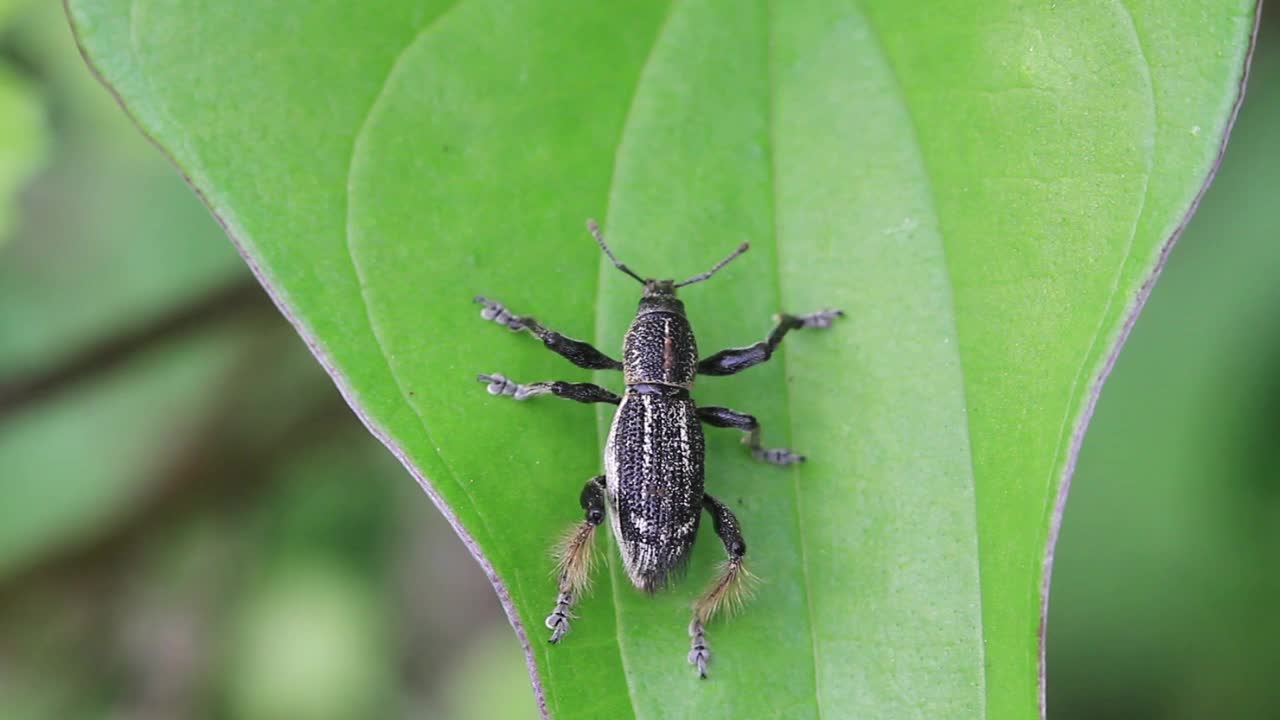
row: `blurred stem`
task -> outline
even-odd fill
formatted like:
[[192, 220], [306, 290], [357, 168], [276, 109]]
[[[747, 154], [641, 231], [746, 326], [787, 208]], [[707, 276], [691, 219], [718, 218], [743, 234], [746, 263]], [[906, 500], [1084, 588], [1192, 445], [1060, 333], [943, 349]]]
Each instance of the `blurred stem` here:
[[[93, 577], [109, 577], [120, 562], [127, 563], [131, 553], [202, 510], [236, 508], [273, 483], [278, 465], [307, 447], [336, 442], [335, 436], [359, 428], [345, 403], [319, 371], [304, 379], [301, 386], [280, 382], [279, 373], [298, 374], [283, 358], [291, 357], [286, 347], [296, 348], [297, 338], [274, 316], [264, 316], [259, 323], [267, 326], [253, 333], [241, 359], [216, 388], [213, 396], [220, 398], [187, 437], [156, 470], [148, 491], [130, 509], [105, 527], [52, 554], [30, 567], [0, 578], [0, 611], [29, 589], [62, 579], [93, 581]], [[186, 317], [205, 317], [202, 322], [173, 324], [187, 328], [208, 325], [208, 317], [230, 315], [230, 307], [250, 308], [266, 300], [255, 284], [239, 284], [210, 295], [206, 300], [222, 297], [223, 303], [209, 303], [210, 308]], [[245, 418], [256, 415], [254, 401], [285, 409], [276, 421], [257, 421], [252, 432], [245, 432]]]
[[16, 415], [27, 406], [44, 401], [77, 384], [100, 376], [126, 363], [138, 354], [169, 341], [183, 337], [214, 324], [248, 313], [264, 311], [272, 306], [253, 278], [247, 277], [214, 289], [147, 322], [96, 342], [47, 367], [34, 370], [27, 375], [0, 383], [0, 424]]

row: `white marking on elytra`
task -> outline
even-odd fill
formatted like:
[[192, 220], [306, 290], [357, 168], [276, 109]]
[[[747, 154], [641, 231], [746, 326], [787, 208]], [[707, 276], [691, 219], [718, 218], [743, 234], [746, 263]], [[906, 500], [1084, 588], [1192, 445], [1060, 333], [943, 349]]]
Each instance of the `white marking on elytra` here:
[[640, 574], [639, 570], [642, 568], [649, 569], [654, 566], [656, 559], [655, 547], [642, 541], [638, 541], [633, 544], [636, 560], [633, 572], [633, 577], [638, 577]]
[[[626, 410], [629, 403], [639, 401], [644, 405], [645, 473], [648, 474], [651, 449], [648, 427], [652, 422], [652, 409], [647, 396], [628, 396], [624, 398], [617, 411], [605, 445], [604, 459], [606, 476], [606, 497], [610, 506], [609, 519], [614, 536], [619, 545], [626, 572], [634, 584], [639, 585], [642, 578], [642, 569], [652, 565], [656, 554], [654, 549], [642, 543], [623, 539], [621, 514], [618, 510], [618, 503], [621, 477], [619, 472], [617, 442], [618, 419], [627, 416]], [[633, 513], [628, 519], [631, 523], [638, 525], [643, 519]]]
[[693, 477], [691, 451], [689, 437], [689, 424], [688, 419], [683, 411], [683, 407], [676, 405], [673, 413], [676, 417], [674, 418], [679, 427], [680, 437], [680, 448], [679, 455], [681, 459], [683, 478], [687, 480]]
[[663, 360], [664, 373], [670, 374], [674, 363], [673, 340], [671, 330], [671, 320], [668, 318], [664, 318], [664, 326], [663, 335], [664, 339]]
[[[614, 537], [620, 541], [622, 537], [620, 515], [618, 511], [618, 492], [620, 480], [618, 469], [615, 439], [619, 417], [623, 417], [628, 404], [631, 400], [631, 396], [626, 396], [620, 404], [605, 444], [604, 460], [606, 477], [606, 497], [610, 510], [608, 514]], [[627, 571], [630, 575], [630, 566]]]
[[647, 480], [651, 477], [653, 452], [652, 437], [654, 433], [653, 422], [653, 411], [652, 398], [649, 394], [641, 396], [644, 407], [644, 422], [642, 430], [643, 444], [643, 477]]

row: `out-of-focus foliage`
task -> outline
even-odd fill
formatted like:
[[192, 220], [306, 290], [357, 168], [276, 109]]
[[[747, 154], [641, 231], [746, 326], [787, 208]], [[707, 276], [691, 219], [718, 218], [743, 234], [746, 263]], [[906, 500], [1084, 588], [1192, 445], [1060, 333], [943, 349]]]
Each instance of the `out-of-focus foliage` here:
[[8, 69], [0, 65], [0, 240], [4, 240], [11, 228], [14, 213], [12, 197], [35, 169], [43, 155], [43, 111], [31, 88]]
[[395, 665], [393, 611], [379, 587], [386, 580], [395, 527], [383, 523], [392, 510], [390, 486], [353, 494], [351, 484], [363, 474], [343, 448], [321, 448], [281, 468], [278, 484], [247, 523], [264, 542], [255, 548], [251, 574], [232, 616], [223, 668], [226, 678], [226, 703], [231, 716], [252, 720], [299, 716], [318, 720], [392, 715], [397, 682]]
[[3, 39], [9, 51], [36, 69], [54, 133], [48, 169], [24, 191], [22, 244], [4, 249], [0, 270], [0, 373], [9, 374], [42, 366], [71, 352], [87, 340], [115, 333], [245, 272], [243, 265], [199, 202], [121, 112], [112, 97], [86, 72], [57, 3], [33, 3], [12, 21]]
[[[211, 406], [214, 379], [227, 369], [237, 346], [220, 332], [136, 362], [110, 379], [50, 400], [16, 418], [1, 420], [0, 424], [0, 542], [0, 574], [35, 561], [63, 543], [79, 539], [123, 512], [142, 492], [152, 473], [160, 470], [177, 448], [197, 425], [196, 410]], [[7, 295], [0, 291], [0, 303]]]
[[[86, 79], [75, 48], [56, 3], [33, 3], [13, 19], [5, 42], [13, 54], [39, 70], [55, 133], [49, 168], [23, 191], [22, 214], [12, 241], [0, 251], [0, 377], [12, 379], [39, 371], [87, 344], [129, 328], [245, 271], [201, 205], [128, 124], [101, 112], [110, 96]], [[228, 370], [240, 345], [223, 332], [182, 347], [163, 348], [73, 394], [56, 395], [18, 418], [0, 417], [0, 570], [10, 570], [120, 514], [179, 446], [213, 399], [215, 378]], [[12, 120], [0, 111], [0, 127]]]
[[[45, 123], [44, 110], [33, 88], [2, 62], [0, 62], [0, 243], [4, 242], [12, 226], [14, 209], [13, 196], [40, 164], [45, 154]], [[17, 8], [18, 0], [0, 0], [0, 31], [3, 31], [10, 16]]]
[[0, 0], [0, 30], [3, 30], [9, 20], [29, 0]]

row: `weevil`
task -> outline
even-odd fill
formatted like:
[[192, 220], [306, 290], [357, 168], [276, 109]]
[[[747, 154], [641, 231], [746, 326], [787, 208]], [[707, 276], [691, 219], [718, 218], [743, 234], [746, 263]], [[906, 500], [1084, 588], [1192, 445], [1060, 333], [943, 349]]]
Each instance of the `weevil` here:
[[745, 242], [709, 270], [679, 282], [641, 277], [614, 256], [595, 221], [588, 221], [587, 228], [614, 267], [644, 285], [637, 312], [624, 338], [622, 362], [585, 343], [544, 327], [533, 317], [513, 314], [500, 302], [477, 295], [482, 318], [535, 336], [547, 347], [583, 369], [623, 371], [625, 391], [621, 396], [595, 384], [549, 381], [520, 384], [498, 373], [478, 375], [490, 394], [523, 400], [548, 393], [582, 403], [609, 403], [617, 406], [603, 454], [604, 473], [589, 479], [578, 497], [586, 518], [569, 529], [556, 545], [558, 595], [553, 609], [544, 622], [556, 644], [569, 632], [573, 606], [589, 585], [595, 531], [607, 517], [628, 577], [635, 587], [650, 593], [660, 590], [687, 565], [704, 510], [708, 513], [728, 556], [714, 580], [694, 602], [688, 632], [692, 645], [686, 659], [704, 679], [711, 656], [704, 628], [721, 609], [741, 604], [753, 578], [744, 563], [747, 548], [737, 518], [726, 505], [704, 491], [704, 439], [701, 424], [744, 431], [743, 441], [757, 460], [782, 466], [805, 461], [805, 457], [787, 448], [764, 448], [757, 418], [726, 407], [698, 406], [690, 396], [697, 375], [728, 376], [769, 360], [789, 330], [828, 327], [844, 312], [829, 308], [806, 315], [779, 314], [767, 339], [748, 346], [727, 349], [699, 359], [695, 337], [676, 290], [708, 279], [750, 247]]

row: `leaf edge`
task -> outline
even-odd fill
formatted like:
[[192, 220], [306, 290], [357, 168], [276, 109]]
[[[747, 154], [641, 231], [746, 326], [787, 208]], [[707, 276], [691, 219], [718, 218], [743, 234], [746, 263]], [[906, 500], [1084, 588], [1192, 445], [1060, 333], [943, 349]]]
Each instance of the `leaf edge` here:
[[1195, 195], [1177, 225], [1160, 246], [1155, 262], [1146, 275], [1136, 295], [1124, 313], [1124, 320], [1112, 336], [1106, 357], [1092, 374], [1088, 391], [1073, 426], [1064, 466], [1050, 513], [1050, 522], [1040, 577], [1040, 616], [1037, 633], [1038, 659], [1038, 702], [1041, 720], [1047, 719], [1047, 669], [1046, 656], [1049, 601], [1055, 552], [1074, 473], [1085, 436], [1104, 386], [1174, 247], [1193, 217], [1220, 169], [1233, 130], [1246, 95], [1248, 82], [1259, 35], [1264, 0], [1256, 0], [1250, 32], [1234, 100], [1224, 126], [1216, 154]]

